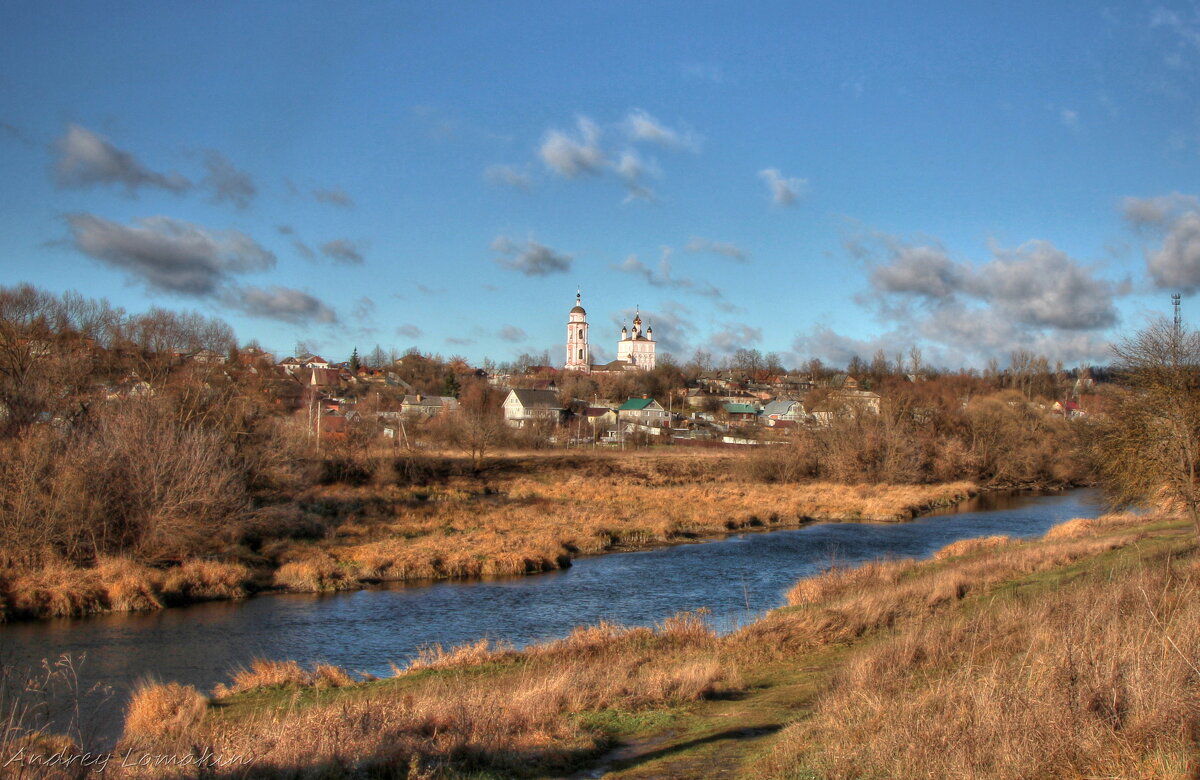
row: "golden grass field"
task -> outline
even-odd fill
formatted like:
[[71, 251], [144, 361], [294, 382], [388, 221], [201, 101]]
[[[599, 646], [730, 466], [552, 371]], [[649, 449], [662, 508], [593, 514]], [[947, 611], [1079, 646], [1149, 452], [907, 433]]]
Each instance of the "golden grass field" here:
[[[238, 598], [263, 589], [311, 592], [359, 588], [372, 582], [520, 575], [564, 567], [576, 556], [674, 543], [745, 529], [792, 527], [811, 521], [895, 521], [909, 519], [926, 509], [952, 504], [974, 494], [978, 488], [969, 482], [929, 485], [766, 484], [746, 474], [744, 454], [668, 451], [588, 454], [564, 453], [501, 455], [484, 475], [452, 474], [418, 487], [370, 484], [358, 487], [335, 485], [312, 488], [287, 503], [266, 507], [254, 521], [266, 537], [255, 553], [239, 547], [214, 560], [191, 560], [162, 569], [127, 559], [102, 559], [87, 568], [61, 563], [34, 571], [0, 570], [0, 617], [78, 616], [98, 612], [144, 610], [205, 599]], [[293, 525], [309, 529], [299, 538], [288, 532]]]
[[[1061, 524], [1039, 540], [988, 539], [950, 545], [929, 561], [893, 560], [851, 569], [836, 568], [795, 584], [784, 607], [726, 637], [713, 634], [699, 614], [681, 614], [652, 629], [600, 624], [520, 652], [484, 641], [450, 649], [432, 648], [388, 680], [355, 680], [341, 670], [259, 661], [209, 697], [177, 684], [143, 686], [129, 706], [121, 749], [137, 756], [208, 750], [212, 756], [254, 754], [254, 764], [215, 777], [560, 777], [593, 765], [616, 777], [1041, 778], [1125, 777], [1190, 778], [1200, 769], [1196, 725], [1200, 720], [1200, 558], [1189, 525], [1176, 517], [1123, 515]], [[123, 770], [121, 776], [163, 776], [160, 768]]]

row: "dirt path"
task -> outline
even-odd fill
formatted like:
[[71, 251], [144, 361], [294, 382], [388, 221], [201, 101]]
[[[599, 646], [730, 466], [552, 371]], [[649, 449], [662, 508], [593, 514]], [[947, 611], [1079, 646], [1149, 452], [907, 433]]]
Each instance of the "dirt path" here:
[[842, 652], [826, 650], [790, 664], [776, 663], [742, 671], [749, 684], [746, 690], [737, 696], [706, 702], [665, 729], [652, 733], [630, 735], [592, 766], [571, 776], [577, 778], [731, 778], [747, 776], [746, 764], [769, 751], [777, 733], [788, 724], [802, 718], [810, 711], [814, 698], [828, 678], [835, 659]]

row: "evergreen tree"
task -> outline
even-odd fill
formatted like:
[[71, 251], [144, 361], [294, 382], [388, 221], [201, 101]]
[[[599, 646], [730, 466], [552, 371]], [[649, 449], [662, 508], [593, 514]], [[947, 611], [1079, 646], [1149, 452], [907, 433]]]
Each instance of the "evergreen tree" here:
[[349, 362], [349, 367], [352, 373], [357, 373], [359, 370], [361, 365], [356, 346], [352, 351]]

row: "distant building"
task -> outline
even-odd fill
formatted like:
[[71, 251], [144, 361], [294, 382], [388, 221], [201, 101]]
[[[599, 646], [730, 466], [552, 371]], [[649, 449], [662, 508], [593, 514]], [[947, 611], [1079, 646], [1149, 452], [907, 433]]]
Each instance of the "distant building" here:
[[807, 417], [802, 403], [794, 400], [778, 400], [767, 403], [762, 412], [762, 417], [768, 426], [774, 427], [781, 422], [790, 422], [795, 423], [803, 420]]
[[742, 403], [735, 403], [727, 402], [722, 404], [722, 409], [731, 423], [742, 425], [755, 423], [758, 419], [758, 411], [753, 405]]
[[622, 325], [621, 338], [618, 344], [618, 360], [626, 362], [636, 369], [648, 371], [654, 369], [656, 360], [656, 344], [653, 338], [653, 327], [648, 327], [643, 335], [641, 328], [642, 322], [639, 309], [633, 322], [633, 328], [631, 332]]
[[631, 398], [617, 409], [618, 420], [634, 422], [642, 425], [653, 426], [659, 425], [669, 418], [669, 414], [656, 400], [647, 398]]
[[513, 427], [521, 428], [531, 423], [542, 421], [557, 424], [565, 410], [559, 402], [556, 392], [549, 390], [525, 389], [511, 389], [503, 404], [503, 410], [506, 423]]
[[586, 320], [586, 311], [581, 304], [581, 295], [577, 290], [576, 305], [569, 311], [569, 320], [567, 326], [567, 351], [565, 369], [588, 372], [591, 370], [590, 350], [588, 336], [588, 324]]
[[456, 411], [459, 405], [456, 398], [449, 396], [426, 396], [422, 394], [411, 394], [405, 396], [401, 405], [401, 413], [407, 415], [432, 417], [443, 411], [450, 412]]
[[589, 338], [589, 325], [586, 319], [586, 311], [581, 304], [581, 295], [577, 290], [576, 305], [570, 310], [567, 327], [565, 370], [581, 371], [586, 373], [631, 370], [651, 371], [656, 366], [656, 343], [653, 337], [653, 328], [648, 326], [643, 333], [639, 309], [635, 315], [632, 332], [623, 325], [618, 343], [617, 360], [601, 365], [592, 365]]

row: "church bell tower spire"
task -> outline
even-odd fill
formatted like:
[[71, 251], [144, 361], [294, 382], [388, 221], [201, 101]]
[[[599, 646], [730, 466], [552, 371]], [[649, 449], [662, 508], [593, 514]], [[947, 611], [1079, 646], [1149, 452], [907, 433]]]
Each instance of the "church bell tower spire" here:
[[570, 311], [567, 326], [566, 351], [566, 361], [563, 367], [567, 370], [590, 371], [591, 360], [588, 336], [588, 324], [586, 320], [586, 311], [581, 305], [581, 291], [577, 287], [577, 292], [575, 305]]

